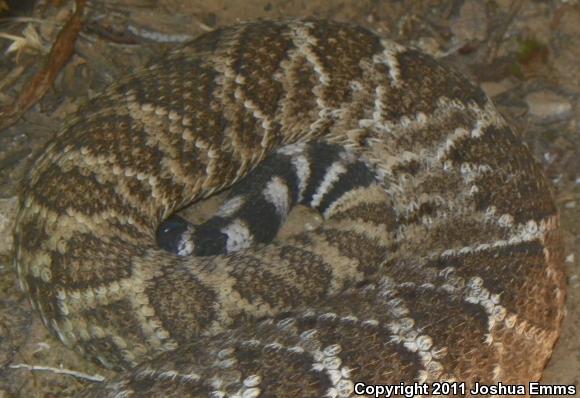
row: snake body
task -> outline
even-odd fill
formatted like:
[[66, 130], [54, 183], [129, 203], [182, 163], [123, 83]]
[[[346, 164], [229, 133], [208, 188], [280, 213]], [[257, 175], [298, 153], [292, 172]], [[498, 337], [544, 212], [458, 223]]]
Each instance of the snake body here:
[[[47, 327], [67, 346], [108, 368], [130, 371], [86, 395], [109, 396], [282, 397], [352, 396], [356, 383], [383, 384], [443, 381], [520, 383], [539, 379], [557, 338], [563, 313], [564, 287], [557, 213], [545, 177], [525, 146], [479, 88], [429, 56], [381, 38], [363, 28], [329, 21], [300, 20], [280, 22], [255, 22], [218, 29], [170, 51], [164, 58], [112, 84], [66, 123], [34, 163], [25, 179], [15, 231], [17, 269], [20, 283]], [[158, 248], [154, 235], [161, 222], [181, 208], [235, 184], [277, 149], [310, 142], [343, 146], [371, 170], [378, 183], [345, 194], [319, 229], [226, 255], [203, 257], [179, 256]]]

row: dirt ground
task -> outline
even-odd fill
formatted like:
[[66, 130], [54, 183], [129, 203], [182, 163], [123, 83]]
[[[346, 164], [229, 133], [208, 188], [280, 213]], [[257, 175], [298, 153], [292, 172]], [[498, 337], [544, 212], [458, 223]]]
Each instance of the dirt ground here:
[[[48, 335], [17, 288], [11, 261], [12, 240], [11, 233], [16, 205], [17, 185], [32, 156], [51, 136], [65, 117], [76, 109], [83, 101], [125, 72], [135, 68], [164, 49], [220, 26], [248, 20], [310, 16], [353, 22], [369, 28], [384, 36], [422, 49], [449, 63], [481, 85], [494, 100], [503, 114], [517, 127], [552, 181], [563, 225], [568, 286], [567, 315], [562, 334], [543, 379], [546, 384], [580, 384], [580, 181], [580, 1], [470, 0], [439, 1], [317, 0], [217, 0], [213, 1], [145, 0], [88, 0], [89, 10], [71, 60], [63, 69], [46, 95], [14, 125], [0, 132], [0, 397], [58, 397], [71, 396], [92, 380], [59, 372], [82, 371], [84, 375], [111, 377], [110, 373], [85, 362]], [[71, 14], [72, 3], [65, 0], [23, 1], [0, 0], [0, 12], [9, 17], [0, 21], [0, 107], [10, 104], [39, 69], [59, 30]], [[44, 366], [52, 369], [29, 371], [26, 365]]]

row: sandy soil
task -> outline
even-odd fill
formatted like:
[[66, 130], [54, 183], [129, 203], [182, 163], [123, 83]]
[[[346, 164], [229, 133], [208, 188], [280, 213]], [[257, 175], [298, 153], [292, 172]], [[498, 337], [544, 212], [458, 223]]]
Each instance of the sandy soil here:
[[[127, 70], [132, 69], [174, 43], [187, 40], [206, 30], [244, 20], [308, 16], [354, 22], [372, 29], [384, 36], [418, 47], [453, 65], [481, 85], [497, 104], [502, 113], [516, 125], [554, 183], [554, 194], [560, 209], [565, 240], [568, 287], [567, 315], [562, 334], [543, 379], [545, 383], [580, 385], [580, 143], [580, 1], [456, 0], [452, 1], [300, 0], [218, 0], [210, 2], [199, 0], [91, 0], [91, 13], [76, 46], [75, 56], [58, 77], [52, 90], [15, 125], [0, 132], [0, 397], [41, 397], [70, 396], [92, 381], [58, 373], [53, 369], [82, 370], [86, 375], [112, 376], [66, 350], [44, 330], [15, 286], [11, 260], [12, 239], [10, 234], [16, 203], [16, 187], [34, 151], [43, 145], [66, 116], [75, 110], [82, 101]], [[42, 58], [71, 10], [65, 1], [46, 0], [27, 11], [35, 21], [14, 19], [0, 23], [0, 32], [26, 37], [28, 48], [0, 56], [0, 106], [10, 103], [39, 67]], [[13, 368], [23, 364], [48, 366], [54, 370], [32, 371]], [[15, 42], [0, 38], [0, 54]], [[10, 1], [0, 1], [0, 13]], [[308, 218], [296, 216], [298, 226]], [[36, 43], [30, 29], [39, 35]], [[63, 3], [59, 9], [50, 6]]]

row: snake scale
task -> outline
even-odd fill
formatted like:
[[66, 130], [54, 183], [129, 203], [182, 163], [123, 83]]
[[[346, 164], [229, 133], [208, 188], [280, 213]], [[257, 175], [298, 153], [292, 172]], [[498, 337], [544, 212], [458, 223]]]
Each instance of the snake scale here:
[[[115, 82], [70, 118], [33, 164], [24, 182], [15, 232], [15, 261], [21, 286], [47, 327], [68, 347], [108, 368], [125, 371], [119, 378], [85, 392], [86, 396], [296, 397], [351, 397], [355, 383], [380, 384], [447, 381], [520, 383], [539, 379], [559, 333], [565, 295], [557, 212], [541, 168], [481, 90], [428, 55], [381, 38], [361, 27], [329, 21], [296, 20], [255, 22], [217, 29], [168, 52], [163, 58]], [[378, 183], [345, 194], [320, 228], [226, 255], [204, 257], [178, 256], [158, 248], [154, 236], [159, 224], [176, 211], [233, 185], [277, 149], [317, 141], [346, 148], [371, 170]]]

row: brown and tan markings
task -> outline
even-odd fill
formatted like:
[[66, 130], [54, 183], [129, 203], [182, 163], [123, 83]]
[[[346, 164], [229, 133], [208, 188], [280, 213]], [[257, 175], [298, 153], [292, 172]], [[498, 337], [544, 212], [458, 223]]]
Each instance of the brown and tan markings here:
[[[381, 384], [443, 380], [520, 383], [539, 379], [559, 332], [563, 312], [564, 290], [557, 214], [545, 178], [518, 137], [479, 89], [427, 55], [382, 39], [368, 31], [345, 23], [309, 21], [257, 22], [216, 30], [170, 52], [162, 59], [113, 84], [66, 124], [36, 161], [25, 180], [16, 229], [16, 261], [20, 283], [48, 328], [68, 347], [106, 367], [130, 371], [88, 392], [87, 396], [127, 396], [131, 395], [213, 397], [340, 397], [352, 395], [355, 381]], [[155, 229], [160, 222], [175, 211], [235, 183], [278, 147], [312, 140], [340, 144], [361, 157], [381, 183], [348, 196], [327, 214], [328, 219], [319, 229], [230, 255], [204, 258], [177, 257], [155, 246]]]

